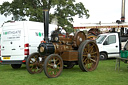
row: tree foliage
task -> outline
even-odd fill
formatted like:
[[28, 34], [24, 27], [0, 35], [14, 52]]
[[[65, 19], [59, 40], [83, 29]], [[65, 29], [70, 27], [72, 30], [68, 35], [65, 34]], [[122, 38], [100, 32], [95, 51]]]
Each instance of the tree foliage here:
[[12, 20], [19, 21], [25, 20], [27, 16], [28, 18], [29, 16], [29, 20], [32, 21], [43, 22], [43, 9], [48, 9], [50, 13], [50, 20], [48, 21], [52, 22], [52, 20], [56, 20], [56, 21], [58, 25], [59, 26], [63, 27], [66, 31], [73, 31], [71, 30], [73, 26], [72, 24], [74, 15], [75, 17], [77, 14], [79, 18], [85, 17], [88, 18], [89, 16], [88, 12], [89, 12], [84, 6], [81, 2], [77, 3], [76, 4], [75, 0], [14, 0], [10, 3], [9, 2], [5, 2], [1, 5], [0, 6], [0, 14], [6, 16], [6, 17], [11, 15], [11, 14], [13, 15]]

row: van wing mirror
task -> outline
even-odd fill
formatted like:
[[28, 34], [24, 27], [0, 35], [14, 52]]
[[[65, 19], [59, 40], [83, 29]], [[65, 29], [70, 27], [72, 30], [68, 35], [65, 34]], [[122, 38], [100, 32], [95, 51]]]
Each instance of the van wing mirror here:
[[106, 41], [102, 44], [104, 45], [108, 45], [108, 41]]

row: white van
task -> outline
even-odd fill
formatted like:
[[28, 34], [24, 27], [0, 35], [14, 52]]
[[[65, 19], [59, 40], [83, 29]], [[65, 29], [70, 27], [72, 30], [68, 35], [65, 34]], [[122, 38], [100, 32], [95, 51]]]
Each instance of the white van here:
[[[0, 35], [0, 57], [1, 55], [1, 33]], [[0, 62], [1, 64], [1, 60]]]
[[[18, 21], [16, 22], [11, 22], [5, 23], [3, 27], [2, 26], [1, 41], [1, 59], [0, 57], [1, 64], [11, 64], [12, 68], [20, 68], [23, 63], [26, 63], [26, 60], [29, 55], [30, 54], [34, 52], [37, 52], [37, 48], [40, 43], [44, 38], [43, 35], [44, 37], [44, 25], [43, 23], [28, 21]], [[58, 27], [55, 25], [51, 25], [50, 23], [49, 28], [49, 34], [51, 34], [51, 32], [55, 30]]]
[[100, 59], [103, 60], [108, 59], [106, 58], [119, 57], [120, 55], [120, 50], [123, 49], [124, 46], [126, 42], [127, 38], [128, 37], [124, 38], [126, 37], [122, 38], [124, 37], [120, 38], [119, 37], [119, 33], [103, 33], [105, 34], [100, 34], [96, 40], [99, 50], [100, 54]]

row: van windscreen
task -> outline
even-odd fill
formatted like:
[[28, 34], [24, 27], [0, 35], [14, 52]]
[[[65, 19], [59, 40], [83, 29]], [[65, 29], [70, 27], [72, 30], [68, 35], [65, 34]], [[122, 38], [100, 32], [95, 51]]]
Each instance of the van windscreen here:
[[99, 35], [97, 39], [96, 40], [97, 43], [100, 44], [102, 43], [106, 36], [107, 35]]

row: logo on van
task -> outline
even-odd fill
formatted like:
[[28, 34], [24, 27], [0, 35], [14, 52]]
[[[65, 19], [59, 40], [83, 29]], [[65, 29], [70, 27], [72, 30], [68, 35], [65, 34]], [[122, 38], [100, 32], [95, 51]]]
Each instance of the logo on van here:
[[36, 36], [40, 36], [39, 37], [43, 36], [43, 33], [39, 32], [35, 32]]
[[3, 35], [14, 34], [21, 34], [21, 30], [17, 30], [15, 31], [11, 31], [3, 32]]

